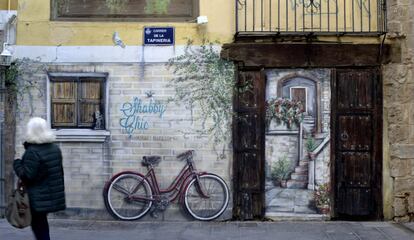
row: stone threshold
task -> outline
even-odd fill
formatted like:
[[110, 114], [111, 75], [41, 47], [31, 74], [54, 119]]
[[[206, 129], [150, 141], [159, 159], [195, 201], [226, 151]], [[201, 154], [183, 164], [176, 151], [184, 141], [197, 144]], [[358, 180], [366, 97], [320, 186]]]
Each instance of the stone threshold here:
[[298, 213], [274, 212], [270, 212], [272, 213], [267, 213], [265, 214], [265, 218], [275, 221], [325, 221], [330, 220], [330, 219], [329, 215], [321, 214], [316, 214]]

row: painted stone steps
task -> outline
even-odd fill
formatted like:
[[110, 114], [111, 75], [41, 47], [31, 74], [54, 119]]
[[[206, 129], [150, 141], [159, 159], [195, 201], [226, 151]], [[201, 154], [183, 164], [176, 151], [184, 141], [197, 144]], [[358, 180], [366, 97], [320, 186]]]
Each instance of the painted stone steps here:
[[295, 171], [293, 172], [297, 173], [300, 173], [307, 174], [308, 170], [308, 168], [304, 166], [297, 166], [296, 168], [295, 166]]
[[308, 175], [307, 174], [293, 173], [291, 175], [291, 179], [294, 180], [299, 180], [307, 183], [308, 177]]
[[306, 182], [299, 180], [288, 180], [287, 184], [287, 188], [292, 189], [306, 189], [308, 184], [306, 180]]
[[303, 158], [305, 159], [300, 160], [298, 166], [295, 167], [294, 171], [291, 175], [289, 180], [287, 182], [287, 188], [294, 189], [303, 189], [307, 188], [308, 180], [308, 169], [309, 161], [307, 158]]

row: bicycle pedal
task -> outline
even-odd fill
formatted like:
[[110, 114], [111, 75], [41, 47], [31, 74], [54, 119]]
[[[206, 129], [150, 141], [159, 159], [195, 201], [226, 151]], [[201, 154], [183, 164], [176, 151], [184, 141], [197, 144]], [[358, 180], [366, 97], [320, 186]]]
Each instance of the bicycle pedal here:
[[156, 211], [152, 211], [151, 214], [152, 217], [154, 218], [158, 218], [159, 216], [157, 212]]

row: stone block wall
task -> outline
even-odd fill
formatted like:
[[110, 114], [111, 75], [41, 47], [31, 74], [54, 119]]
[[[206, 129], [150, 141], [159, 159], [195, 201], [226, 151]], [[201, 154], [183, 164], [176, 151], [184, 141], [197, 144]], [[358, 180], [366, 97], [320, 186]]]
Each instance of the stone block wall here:
[[[144, 101], [148, 99], [145, 93], [150, 91], [154, 92], [153, 98], [164, 103], [174, 94], [173, 89], [166, 86], [173, 74], [166, 68], [164, 63], [142, 64], [57, 64], [48, 66], [49, 71], [56, 72], [108, 72], [109, 76], [106, 84], [108, 88], [109, 95], [107, 105], [109, 112], [106, 120], [107, 130], [111, 133], [104, 142], [58, 142], [63, 152], [67, 203], [68, 209], [63, 214], [78, 218], [109, 219], [109, 215], [104, 208], [102, 192], [106, 181], [115, 173], [125, 170], [132, 170], [145, 173], [147, 169], [141, 166], [141, 160], [144, 155], [162, 155], [162, 162], [157, 166], [156, 171], [161, 187], [166, 188], [183, 167], [185, 163], [176, 160], [175, 156], [183, 151], [191, 149], [196, 150], [195, 164], [198, 169], [215, 173], [223, 177], [230, 188], [232, 153], [229, 143], [225, 144], [225, 153], [221, 156], [223, 145], [212, 144], [208, 136], [202, 136], [187, 132], [192, 129], [196, 130], [202, 128], [201, 123], [193, 121], [192, 114], [197, 114], [197, 108], [192, 112], [184, 107], [172, 103], [168, 103], [163, 117], [145, 116], [149, 124], [147, 130], [136, 130], [130, 135], [120, 126], [120, 119], [123, 115], [120, 109], [124, 103], [133, 101], [136, 96]], [[35, 75], [41, 93], [32, 88], [31, 97], [26, 94], [22, 102], [18, 120], [16, 145], [17, 149], [16, 157], [20, 157], [24, 150], [21, 144], [24, 140], [24, 133], [25, 125], [31, 116], [37, 116], [47, 118], [47, 100], [46, 95], [47, 77], [45, 73]], [[173, 204], [162, 216], [163, 220], [183, 219], [179, 204]], [[227, 210], [231, 213], [231, 205]]]
[[299, 143], [298, 134], [288, 135], [281, 134], [279, 135], [266, 135], [265, 142], [266, 146], [265, 147], [265, 158], [268, 164], [270, 165], [266, 174], [269, 178], [272, 164], [280, 160], [281, 158], [286, 157], [290, 161], [290, 165], [292, 169], [298, 164], [299, 158], [298, 153], [299, 147]]
[[384, 160], [384, 183], [391, 182], [389, 186], [385, 185], [385, 198], [384, 212], [386, 218], [392, 218], [397, 221], [414, 221], [414, 102], [413, 98], [414, 90], [414, 22], [413, 18], [414, 12], [414, 1], [408, 0], [387, 0], [388, 14], [388, 36], [387, 41], [394, 46], [399, 46], [401, 49], [401, 59], [396, 59], [392, 62], [383, 66], [384, 117]]

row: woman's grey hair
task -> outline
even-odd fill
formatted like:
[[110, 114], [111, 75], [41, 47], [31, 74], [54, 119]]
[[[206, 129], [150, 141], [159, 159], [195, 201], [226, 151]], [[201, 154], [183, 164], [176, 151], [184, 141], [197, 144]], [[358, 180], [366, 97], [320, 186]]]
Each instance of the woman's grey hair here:
[[26, 142], [31, 143], [39, 144], [48, 143], [54, 142], [56, 138], [55, 134], [52, 131], [45, 120], [43, 118], [35, 117], [31, 118], [27, 124], [26, 141]]

